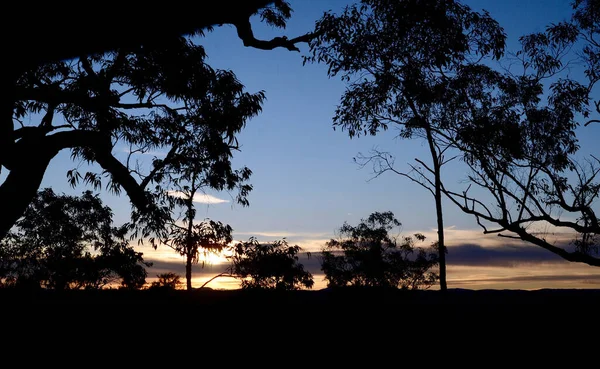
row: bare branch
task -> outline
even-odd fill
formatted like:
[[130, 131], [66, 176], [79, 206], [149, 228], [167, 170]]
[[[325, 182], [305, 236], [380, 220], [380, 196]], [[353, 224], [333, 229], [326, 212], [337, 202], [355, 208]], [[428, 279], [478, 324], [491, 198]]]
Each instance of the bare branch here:
[[502, 234], [498, 234], [499, 237], [514, 239], [521, 240], [521, 237], [517, 236], [508, 235]]
[[426, 164], [421, 160], [417, 158], [415, 158], [415, 162], [416, 161], [420, 164], [428, 171], [433, 174], [435, 173], [434, 170], [433, 170]]
[[211, 278], [207, 281], [200, 287], [198, 288], [200, 289], [204, 288], [207, 284], [211, 282], [217, 278], [222, 277], [229, 277], [233, 278], [240, 277], [240, 276], [227, 272], [223, 272]]
[[594, 120], [590, 120], [585, 123], [584, 126], [587, 126], [593, 123], [600, 123], [600, 120], [592, 119]]
[[135, 90], [135, 88], [131, 87], [133, 88], [130, 88], [124, 91], [117, 96], [120, 98]]
[[[397, 174], [405, 177], [418, 184], [427, 190], [433, 195], [435, 195], [434, 191], [433, 189], [422, 182], [411, 176], [410, 174], [406, 173], [396, 172]], [[421, 178], [423, 178], [432, 185], [432, 182], [425, 176], [421, 173], [417, 171], [421, 176]]]

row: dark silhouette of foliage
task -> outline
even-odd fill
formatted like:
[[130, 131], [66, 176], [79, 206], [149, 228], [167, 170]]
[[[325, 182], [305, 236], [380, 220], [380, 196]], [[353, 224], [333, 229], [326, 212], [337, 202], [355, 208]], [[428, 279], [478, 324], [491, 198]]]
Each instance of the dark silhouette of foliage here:
[[[205, 164], [202, 158], [202, 152], [193, 146], [188, 148], [189, 162], [174, 175], [169, 175], [168, 182], [173, 190], [169, 191], [175, 203], [184, 210], [182, 217], [182, 225], [176, 220], [169, 222], [168, 227], [169, 231], [166, 237], [160, 238], [160, 243], [167, 245], [184, 257], [186, 265], [186, 282], [187, 290], [192, 290], [192, 265], [199, 262], [201, 253], [219, 253], [233, 240], [231, 227], [220, 222], [207, 219], [199, 223], [195, 222], [196, 209], [194, 205], [195, 197], [206, 187], [210, 187], [210, 177], [206, 175]], [[251, 173], [247, 168], [240, 173], [241, 179], [247, 180]], [[253, 188], [246, 184], [239, 189], [244, 196]]]
[[435, 243], [429, 250], [419, 247], [415, 247], [415, 240], [422, 242], [426, 238], [421, 234], [416, 234], [412, 237], [404, 237], [400, 239], [389, 235], [390, 231], [401, 225], [391, 212], [375, 212], [355, 227], [345, 223], [339, 230], [340, 240], [331, 239], [322, 252], [321, 261], [321, 266], [329, 287], [343, 287], [347, 286], [366, 287], [377, 287], [411, 289], [427, 288], [437, 282], [438, 276], [432, 269], [439, 264]]
[[[503, 73], [482, 68], [468, 70], [453, 82], [455, 88], [464, 91], [464, 97], [457, 95], [446, 100], [463, 122], [448, 139], [464, 153], [465, 162], [471, 170], [469, 188], [459, 190], [443, 187], [443, 193], [466, 213], [474, 215], [485, 233], [523, 240], [543, 248], [569, 261], [600, 266], [600, 262], [597, 236], [600, 230], [596, 206], [600, 188], [597, 178], [600, 162], [596, 156], [580, 158], [577, 132], [585, 133], [583, 126], [600, 121], [592, 119], [592, 114], [600, 114], [600, 105], [592, 91], [600, 76], [600, 45], [597, 41], [600, 28], [600, 10], [598, 1], [575, 1], [573, 17], [570, 21], [549, 25], [545, 31], [521, 37], [522, 49], [515, 55], [520, 74], [513, 74], [514, 67]], [[569, 69], [576, 64], [583, 66], [585, 80], [575, 80]], [[553, 239], [555, 233], [573, 237], [572, 243]]]
[[183, 284], [181, 280], [181, 276], [175, 273], [171, 272], [157, 274], [158, 280], [151, 283], [150, 290], [176, 290], [180, 288]]
[[305, 270], [303, 265], [299, 261], [299, 254], [302, 249], [298, 246], [289, 246], [285, 239], [275, 241], [271, 243], [259, 243], [256, 238], [251, 238], [246, 242], [240, 242], [233, 247], [233, 254], [230, 258], [232, 263], [228, 270], [229, 275], [241, 279], [241, 285], [243, 289], [261, 289], [294, 290], [302, 288], [312, 288], [314, 282], [311, 273]]
[[97, 289], [119, 282], [122, 287], [136, 289], [144, 286], [147, 273], [145, 267], [152, 264], [144, 262], [142, 254], [129, 246], [126, 236], [126, 227], [113, 227], [112, 222], [112, 211], [88, 190], [79, 197], [55, 194], [51, 189], [43, 189], [26, 210], [24, 215], [17, 223], [15, 229], [0, 244], [0, 279], [4, 280], [4, 285], [23, 286], [34, 286], [60, 290], [69, 289]]
[[[120, 48], [132, 47], [151, 42], [163, 42], [175, 36], [192, 33], [226, 24], [235, 26], [244, 45], [268, 50], [280, 47], [295, 51], [295, 44], [306, 39], [307, 35], [291, 39], [284, 37], [276, 37], [271, 40], [260, 40], [255, 38], [249, 20], [253, 15], [273, 26], [282, 28], [292, 12], [288, 2], [280, 0], [206, 0], [191, 11], [180, 11], [189, 4], [175, 3], [161, 9], [160, 16], [164, 21], [156, 21], [156, 10], [149, 8], [119, 8], [119, 17], [114, 17], [114, 7], [98, 7], [94, 9], [94, 16], [90, 17], [86, 10], [78, 7], [62, 8], [47, 6], [33, 8], [20, 3], [13, 8], [15, 14], [29, 14], [38, 21], [20, 32], [6, 37], [6, 52], [13, 56], [8, 64], [9, 70], [14, 73], [45, 63], [77, 57], [83, 55], [104, 52]], [[80, 34], [74, 33], [72, 29], [85, 30], [86, 42], [81, 42]], [[58, 40], [51, 45], [34, 37], [40, 34], [44, 34], [46, 40]], [[59, 18], [68, 19], [68, 22], [55, 22]], [[112, 19], [109, 24], [105, 19]], [[165, 21], [175, 19], [176, 22]]]
[[[316, 36], [309, 44], [312, 55], [304, 61], [327, 63], [329, 76], [339, 76], [349, 84], [333, 117], [333, 125], [347, 131], [351, 139], [363, 135], [375, 135], [391, 126], [397, 127], [401, 138], [419, 137], [426, 140], [430, 154], [431, 165], [417, 158], [418, 165], [434, 177], [430, 183], [412, 172], [394, 171], [428, 188], [435, 197], [440, 265], [440, 286], [443, 291], [447, 289], [446, 278], [444, 228], [443, 221], [441, 167], [453, 158], [445, 157], [447, 142], [438, 132], [446, 133], [462, 120], [459, 115], [451, 116], [452, 108], [445, 102], [454, 95], [462, 95], [462, 91], [451, 85], [452, 79], [471, 69], [478, 68], [478, 63], [485, 58], [500, 58], [504, 52], [505, 35], [501, 27], [486, 12], [478, 13], [457, 1], [449, 0], [364, 0], [347, 7], [340, 15], [328, 12], [316, 23]], [[371, 156], [359, 155], [356, 160], [362, 165], [373, 163], [376, 176], [393, 168], [390, 155], [375, 150]]]
[[[71, 150], [73, 159], [99, 164], [103, 172], [80, 173], [75, 169], [68, 172], [68, 180], [73, 186], [81, 181], [97, 189], [104, 185], [115, 193], [124, 190], [134, 206], [133, 219], [137, 236], [145, 237], [162, 230], [170, 215], [171, 206], [164, 197], [163, 179], [189, 165], [189, 149], [200, 153], [206, 180], [212, 189], [238, 191], [237, 201], [246, 206], [248, 188], [244, 184], [250, 173], [247, 168], [233, 169], [230, 160], [233, 152], [239, 148], [236, 137], [248, 119], [259, 113], [264, 97], [264, 92], [247, 93], [231, 71], [213, 69], [205, 63], [205, 50], [182, 33], [198, 36], [215, 25], [233, 24], [245, 46], [268, 50], [278, 47], [296, 50], [296, 43], [308, 41], [310, 35], [289, 39], [281, 37], [266, 41], [255, 39], [249, 19], [254, 16], [275, 27], [284, 27], [292, 12], [286, 1], [251, 1], [227, 5], [209, 3], [198, 17], [189, 17], [186, 22], [167, 31], [156, 23], [150, 27], [133, 27], [139, 16], [128, 19], [125, 29], [130, 34], [112, 33], [117, 27], [102, 25], [97, 28], [103, 32], [91, 31], [85, 45], [74, 46], [72, 39], [73, 22], [68, 27], [68, 34], [61, 32], [66, 30], [55, 25], [41, 31], [48, 37], [53, 33], [64, 38], [53, 47], [32, 51], [29, 39], [15, 35], [8, 48], [18, 53], [0, 77], [4, 93], [0, 103], [0, 168], [9, 169], [6, 178], [0, 186], [0, 198], [4, 204], [0, 219], [0, 239], [2, 239], [23, 213], [35, 195], [48, 165], [61, 149]], [[167, 153], [164, 158], [156, 158], [149, 169], [143, 173], [131, 157], [120, 161], [115, 154], [115, 146], [128, 145], [132, 155], [157, 150]], [[181, 12], [177, 12], [176, 19], [181, 19]]]
[[[221, 222], [208, 219], [198, 223], [194, 223], [193, 215], [196, 212], [190, 200], [190, 206], [186, 211], [187, 215], [183, 222], [183, 227], [173, 222], [170, 226], [169, 238], [161, 241], [185, 257], [186, 267], [186, 286], [187, 290], [192, 290], [192, 265], [199, 263], [201, 255], [206, 255], [210, 253], [214, 253], [218, 254], [232, 242], [232, 228], [228, 225], [226, 225]], [[200, 264], [204, 267], [204, 261]]]

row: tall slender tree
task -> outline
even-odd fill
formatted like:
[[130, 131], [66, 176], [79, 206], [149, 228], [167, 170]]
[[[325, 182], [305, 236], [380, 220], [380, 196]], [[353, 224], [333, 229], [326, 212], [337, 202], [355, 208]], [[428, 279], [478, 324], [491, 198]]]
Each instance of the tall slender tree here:
[[[304, 60], [311, 62], [322, 62], [328, 65], [328, 76], [339, 76], [349, 84], [333, 117], [333, 125], [347, 131], [351, 139], [364, 134], [375, 135], [393, 125], [399, 128], [401, 138], [422, 137], [428, 145], [430, 164], [418, 159], [420, 164], [433, 174], [430, 190], [434, 196], [437, 225], [441, 290], [447, 290], [441, 168], [446, 161], [444, 156], [449, 144], [438, 134], [452, 127], [457, 121], [447, 119], [445, 98], [458, 92], [450, 88], [449, 82], [464, 69], [474, 67], [484, 58], [500, 58], [504, 51], [505, 35], [501, 27], [486, 12], [478, 13], [455, 0], [363, 0], [348, 7], [339, 15], [328, 12], [317, 22], [314, 40], [309, 43], [311, 55]], [[374, 155], [378, 168], [385, 170], [385, 165]], [[430, 185], [421, 178], [412, 178], [425, 186]]]
[[[179, 253], [185, 258], [186, 282], [186, 286], [187, 290], [192, 290], [192, 266], [199, 263], [203, 255], [205, 256], [210, 253], [218, 254], [224, 249], [228, 247], [233, 240], [231, 227], [223, 223], [207, 219], [200, 222], [195, 221], [196, 210], [194, 203], [197, 195], [202, 188], [201, 183], [199, 178], [193, 176], [188, 184], [179, 187], [178, 191], [174, 192], [173, 195], [179, 198], [178, 204], [184, 209], [184, 214], [181, 225], [176, 222], [170, 223], [169, 227], [170, 231], [167, 237], [161, 240], [161, 243], [170, 247]], [[204, 267], [205, 261], [200, 264]]]

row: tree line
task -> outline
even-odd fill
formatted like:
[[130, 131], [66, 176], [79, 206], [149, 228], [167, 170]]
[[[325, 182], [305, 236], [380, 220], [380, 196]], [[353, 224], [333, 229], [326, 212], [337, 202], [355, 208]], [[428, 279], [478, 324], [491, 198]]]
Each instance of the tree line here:
[[[190, 289], [191, 265], [199, 260], [199, 252], [218, 250], [230, 241], [231, 227], [213, 220], [196, 223], [193, 196], [204, 189], [235, 192], [237, 202], [248, 207], [252, 172], [248, 167], [234, 168], [230, 159], [240, 148], [237, 137], [248, 120], [261, 112], [266, 93], [248, 93], [232, 71], [215, 69], [206, 62], [205, 48], [189, 35], [202, 36], [206, 31], [223, 24], [233, 24], [245, 46], [268, 50], [280, 47], [299, 52], [298, 44], [308, 43], [309, 50], [303, 62], [327, 64], [329, 77], [339, 77], [348, 84], [332, 121], [353, 139], [398, 127], [400, 138], [424, 140], [430, 155], [410, 163], [410, 171], [399, 170], [391, 153], [376, 150], [356, 157], [358, 165], [372, 165], [376, 176], [390, 171], [418, 184], [434, 196], [438, 235], [436, 242], [440, 289], [447, 289], [443, 198], [472, 216], [483, 232], [523, 240], [571, 261], [600, 266], [597, 235], [600, 228], [596, 211], [600, 185], [597, 180], [599, 159], [592, 154], [581, 159], [577, 132], [599, 122], [600, 103], [593, 91], [600, 76], [600, 0], [574, 0], [569, 20], [549, 24], [545, 31], [520, 37], [521, 49], [511, 56], [519, 65], [504, 69], [490, 66], [507, 58], [506, 33], [487, 11], [477, 12], [456, 0], [364, 0], [346, 7], [340, 13], [326, 12], [304, 36], [258, 40], [252, 32], [252, 18], [282, 29], [293, 13], [289, 2], [276, 0], [215, 7], [194, 24], [190, 18], [176, 31], [151, 39], [133, 31], [124, 39], [86, 45], [85, 50], [60, 46], [52, 53], [28, 51], [28, 62], [8, 63], [0, 79], [5, 91], [0, 102], [0, 172], [4, 177], [1, 187], [0, 237], [4, 250], [3, 263], [14, 260], [13, 253], [42, 263], [39, 269], [29, 266], [29, 276], [53, 287], [103, 285], [119, 277], [128, 287], [138, 287], [144, 273], [142, 258], [128, 246], [128, 241], [142, 240], [156, 247], [169, 246], [186, 257], [186, 278]], [[70, 150], [74, 162], [98, 164], [100, 171], [79, 172], [79, 164], [65, 174], [72, 187], [82, 183], [97, 191], [103, 188], [117, 194], [125, 192], [132, 204], [131, 221], [122, 227], [112, 227], [108, 212], [90, 191], [81, 198], [64, 198], [45, 189], [38, 195], [42, 178], [49, 164], [61, 150]], [[332, 270], [330, 284], [349, 280], [341, 270], [354, 263], [347, 256], [363, 254], [343, 243], [336, 244], [343, 254], [325, 251], [324, 269]], [[83, 216], [80, 210], [70, 210], [56, 202], [70, 203], [103, 214], [101, 228], [69, 230], [68, 220]], [[468, 168], [463, 189], [444, 180], [443, 165], [460, 159]], [[538, 223], [571, 233], [570, 245], [557, 245], [536, 230]], [[136, 155], [159, 149], [168, 153], [164, 158], [154, 158], [149, 168], [136, 163]], [[41, 252], [37, 233], [66, 238]], [[380, 270], [407, 255], [381, 251]], [[89, 275], [73, 283], [65, 270], [88, 270]], [[115, 147], [127, 146], [130, 154], [124, 161], [116, 158]], [[252, 240], [239, 251], [250, 255], [260, 243]], [[382, 222], [395, 223], [381, 213], [364, 221]], [[569, 74], [572, 58], [584, 74]], [[431, 253], [418, 251], [416, 259], [432, 260]], [[418, 237], [400, 242], [411, 246]], [[55, 274], [62, 262], [70, 266]], [[59, 221], [56, 232], [48, 224]], [[23, 50], [17, 41], [8, 46]], [[284, 242], [272, 250], [288, 247]]]
[[[104, 205], [99, 197], [86, 190], [81, 196], [58, 195], [48, 188], [40, 191], [12, 232], [0, 243], [0, 287], [6, 288], [67, 290], [112, 288], [129, 289], [177, 289], [181, 287], [181, 276], [171, 272], [157, 275], [158, 279], [148, 286], [146, 280], [151, 263], [144, 261], [142, 253], [135, 251], [126, 238], [127, 226], [113, 227], [111, 209]], [[426, 288], [436, 282], [438, 275], [431, 269], [437, 265], [437, 255], [434, 251], [415, 246], [415, 240], [424, 241], [424, 235], [400, 238], [388, 233], [401, 224], [390, 212], [372, 214], [355, 227], [345, 223], [340, 229], [340, 239], [328, 241], [320, 255], [321, 266], [329, 287], [366, 286], [411, 289]], [[247, 241], [232, 243], [231, 229], [211, 221], [202, 224], [203, 233], [218, 237], [204, 236], [214, 242], [207, 244], [194, 237], [195, 252], [208, 252], [231, 251], [227, 271], [216, 276], [211, 281], [218, 277], [227, 276], [237, 278], [242, 289], [272, 289], [281, 290], [310, 289], [314, 284], [313, 276], [299, 260], [302, 249], [296, 245], [289, 245], [285, 239], [261, 244], [254, 236]], [[186, 261], [186, 290], [192, 290], [192, 274], [187, 265], [200, 262], [197, 254], [192, 255], [184, 246], [191, 241], [185, 241], [179, 251]]]

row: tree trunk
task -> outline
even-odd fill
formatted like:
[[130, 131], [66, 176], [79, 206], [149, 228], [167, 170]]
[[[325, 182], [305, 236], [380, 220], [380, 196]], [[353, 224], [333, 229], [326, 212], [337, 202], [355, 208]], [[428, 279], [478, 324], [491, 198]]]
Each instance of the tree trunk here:
[[148, 208], [148, 201], [143, 190], [129, 173], [126, 167], [115, 158], [110, 151], [110, 145], [103, 145], [99, 141], [102, 137], [95, 131], [76, 130], [64, 132], [59, 132], [46, 137], [43, 132], [28, 134], [10, 145], [10, 151], [0, 152], [3, 166], [11, 171], [0, 187], [0, 204], [1, 208], [0, 217], [0, 240], [4, 238], [8, 232], [23, 213], [37, 192], [50, 161], [63, 149], [77, 147], [90, 147], [94, 149], [96, 156], [96, 160], [101, 167], [111, 173], [116, 181], [125, 189], [132, 203], [141, 210]]
[[186, 215], [188, 223], [187, 226], [187, 235], [185, 244], [186, 246], [185, 255], [186, 253], [186, 278], [187, 290], [190, 291], [192, 290], [192, 261], [197, 251], [196, 246], [193, 242], [194, 242], [193, 235], [193, 225], [195, 214], [193, 199], [195, 195], [196, 189], [195, 180], [195, 176], [192, 180], [190, 188], [191, 188], [190, 196], [186, 199], [188, 208]]
[[192, 289], [192, 256], [188, 254], [186, 256], [186, 289], [189, 291], [193, 290]]
[[[46, 170], [55, 153], [44, 152], [43, 149], [30, 154], [28, 158], [19, 158], [19, 163], [13, 167], [6, 179], [0, 187], [0, 198], [2, 201], [0, 215], [0, 240], [2, 240], [25, 211], [38, 191]], [[37, 147], [34, 144], [30, 147]]]
[[440, 169], [438, 164], [437, 168], [434, 168], [435, 174], [435, 192], [436, 214], [437, 219], [438, 235], [439, 268], [440, 272], [440, 288], [443, 292], [447, 290], [446, 271], [446, 253], [445, 242], [444, 227], [442, 205], [441, 186]]
[[439, 264], [439, 269], [440, 287], [441, 291], [447, 291], [446, 270], [446, 258], [445, 256], [446, 252], [444, 234], [444, 229], [441, 184], [441, 159], [438, 155], [434, 142], [434, 138], [432, 134], [431, 130], [428, 126], [426, 129], [427, 138], [433, 163], [435, 192], [434, 193], [436, 210], [438, 242]]

